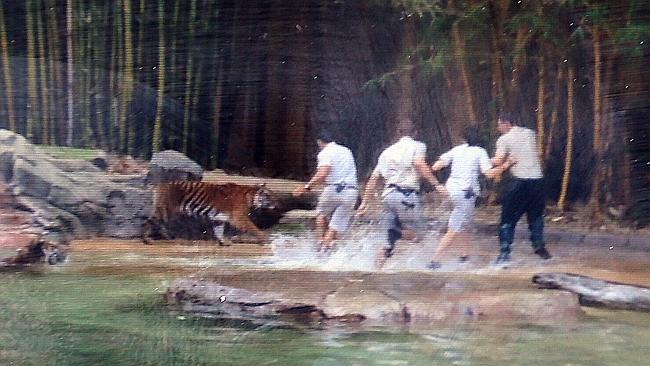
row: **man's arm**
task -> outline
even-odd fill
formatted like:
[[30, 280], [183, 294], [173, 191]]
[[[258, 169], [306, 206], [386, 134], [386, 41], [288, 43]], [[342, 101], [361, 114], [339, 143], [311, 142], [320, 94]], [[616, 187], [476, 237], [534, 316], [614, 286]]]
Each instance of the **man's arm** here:
[[422, 157], [414, 159], [414, 165], [416, 169], [420, 176], [425, 179], [433, 186], [438, 190], [444, 190], [444, 187], [433, 174], [429, 166], [424, 158]]
[[432, 165], [431, 170], [435, 173], [446, 167], [449, 164], [446, 164], [443, 160], [439, 159]]
[[492, 179], [497, 179], [506, 171], [513, 165], [515, 164], [515, 160], [511, 158], [508, 158], [503, 164], [496, 166], [485, 171], [483, 173], [487, 178]]
[[497, 140], [496, 145], [496, 150], [495, 155], [491, 160], [491, 161], [494, 166], [498, 166], [502, 165], [505, 161], [507, 156], [508, 155], [506, 150], [505, 143], [502, 136]]
[[382, 179], [381, 175], [376, 171], [374, 171], [366, 184], [364, 192], [360, 206], [357, 210], [359, 215], [363, 215], [367, 209], [368, 203], [372, 199], [379, 187]]
[[325, 181], [326, 177], [328, 176], [331, 171], [332, 167], [329, 165], [321, 165], [317, 170], [313, 177], [309, 181], [308, 183], [294, 190], [293, 195], [297, 197], [305, 193], [310, 190], [314, 186], [320, 184]]

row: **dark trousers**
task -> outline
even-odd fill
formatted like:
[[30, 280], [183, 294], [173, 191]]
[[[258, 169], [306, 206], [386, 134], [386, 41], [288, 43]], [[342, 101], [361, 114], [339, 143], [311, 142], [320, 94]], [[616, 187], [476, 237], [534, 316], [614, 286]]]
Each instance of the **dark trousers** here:
[[514, 234], [517, 223], [525, 212], [529, 225], [530, 235], [530, 239], [535, 250], [542, 249], [545, 245], [543, 237], [544, 220], [543, 216], [545, 205], [545, 193], [543, 179], [522, 179], [514, 178], [510, 183], [503, 198], [500, 227], [499, 229], [500, 249], [502, 253], [510, 253], [510, 247], [514, 238]]

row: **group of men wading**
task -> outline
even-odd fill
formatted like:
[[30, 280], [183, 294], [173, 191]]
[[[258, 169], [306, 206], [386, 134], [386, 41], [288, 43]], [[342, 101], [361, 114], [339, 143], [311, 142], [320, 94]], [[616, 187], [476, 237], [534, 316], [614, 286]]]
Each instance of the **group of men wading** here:
[[[356, 210], [357, 217], [364, 215], [383, 182], [382, 201], [381, 232], [384, 237], [384, 245], [377, 264], [380, 268], [387, 259], [393, 255], [398, 239], [419, 240], [418, 235], [423, 232], [422, 203], [420, 188], [421, 180], [426, 180], [438, 191], [449, 198], [453, 205], [446, 233], [439, 243], [429, 266], [430, 270], [439, 268], [443, 253], [466, 231], [474, 213], [476, 200], [480, 193], [479, 175], [483, 174], [486, 178], [495, 179], [509, 169], [513, 178], [502, 200], [501, 222], [499, 228], [500, 253], [496, 261], [497, 265], [510, 262], [510, 248], [514, 238], [515, 227], [522, 215], [526, 212], [534, 253], [545, 260], [551, 258], [543, 239], [543, 215], [545, 202], [542, 170], [534, 131], [515, 125], [510, 115], [502, 113], [498, 120], [498, 127], [501, 137], [497, 140], [495, 157], [490, 159], [485, 149], [481, 147], [479, 131], [475, 125], [464, 129], [462, 135], [464, 142], [441, 155], [431, 168], [426, 161], [426, 144], [417, 140], [417, 131], [413, 122], [408, 119], [399, 119], [396, 129], [396, 141], [382, 152], [366, 186], [360, 206]], [[319, 149], [317, 171], [308, 183], [292, 192], [298, 197], [318, 185], [324, 185], [317, 207], [317, 229], [320, 242], [319, 251], [330, 251], [339, 235], [347, 230], [355, 213], [355, 206], [359, 194], [356, 167], [352, 152], [346, 147], [338, 145], [328, 131], [321, 131], [316, 138]], [[450, 175], [444, 186], [434, 174], [450, 165]], [[466, 253], [460, 257], [461, 262], [467, 260]]]

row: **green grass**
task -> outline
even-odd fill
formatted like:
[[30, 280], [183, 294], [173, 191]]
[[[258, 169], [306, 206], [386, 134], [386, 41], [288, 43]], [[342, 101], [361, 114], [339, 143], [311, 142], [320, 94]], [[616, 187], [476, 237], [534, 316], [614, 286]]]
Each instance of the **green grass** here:
[[103, 152], [102, 150], [94, 149], [78, 148], [59, 146], [48, 146], [40, 145], [39, 148], [43, 150], [47, 154], [57, 158], [66, 158], [85, 159], [83, 160], [91, 159], [97, 156]]

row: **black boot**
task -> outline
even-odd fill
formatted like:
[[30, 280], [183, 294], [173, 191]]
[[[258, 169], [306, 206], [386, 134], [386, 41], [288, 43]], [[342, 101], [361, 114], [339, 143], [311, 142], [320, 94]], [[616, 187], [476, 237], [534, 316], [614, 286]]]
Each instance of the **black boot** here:
[[536, 254], [540, 257], [545, 260], [551, 259], [552, 257], [545, 247], [542, 247], [537, 249], [533, 252]]

